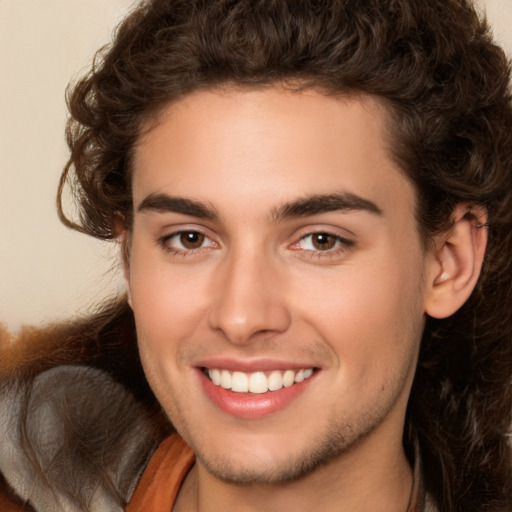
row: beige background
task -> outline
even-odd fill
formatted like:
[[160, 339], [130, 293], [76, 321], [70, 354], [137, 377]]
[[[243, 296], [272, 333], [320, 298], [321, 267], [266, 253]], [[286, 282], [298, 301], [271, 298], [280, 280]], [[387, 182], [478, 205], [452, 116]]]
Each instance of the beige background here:
[[[111, 31], [134, 2], [130, 0], [0, 0], [0, 320], [14, 330], [22, 324], [39, 324], [87, 311], [102, 297], [115, 293], [122, 287], [115, 244], [104, 244], [67, 230], [59, 224], [55, 212], [55, 192], [61, 169], [67, 159], [63, 135], [66, 114], [64, 92], [69, 79], [88, 64], [94, 51], [109, 39]], [[512, 0], [481, 0], [478, 5], [485, 6], [497, 37], [512, 56], [512, 11]]]

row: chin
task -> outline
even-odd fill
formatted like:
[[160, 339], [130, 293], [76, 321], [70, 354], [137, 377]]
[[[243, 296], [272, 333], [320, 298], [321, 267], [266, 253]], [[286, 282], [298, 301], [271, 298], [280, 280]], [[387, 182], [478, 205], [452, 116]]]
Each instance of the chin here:
[[278, 456], [275, 450], [270, 449], [264, 450], [246, 450], [246, 453], [235, 452], [228, 455], [213, 453], [205, 453], [201, 450], [195, 452], [199, 462], [214, 476], [224, 482], [234, 485], [272, 485], [283, 484], [299, 480], [311, 474], [319, 468], [328, 464], [338, 458], [357, 444], [360, 439], [366, 437], [367, 431], [355, 438], [347, 434], [347, 429], [343, 429], [329, 433], [322, 438], [318, 438], [307, 446], [294, 452], [290, 450]]

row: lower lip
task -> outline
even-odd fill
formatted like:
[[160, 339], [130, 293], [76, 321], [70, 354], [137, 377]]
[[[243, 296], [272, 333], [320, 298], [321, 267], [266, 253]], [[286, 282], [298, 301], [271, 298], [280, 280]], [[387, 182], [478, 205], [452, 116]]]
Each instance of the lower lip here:
[[233, 416], [244, 419], [259, 419], [283, 409], [302, 393], [315, 377], [317, 372], [307, 379], [286, 388], [261, 394], [239, 393], [228, 390], [216, 385], [199, 370], [201, 383], [206, 394], [211, 401], [224, 412]]

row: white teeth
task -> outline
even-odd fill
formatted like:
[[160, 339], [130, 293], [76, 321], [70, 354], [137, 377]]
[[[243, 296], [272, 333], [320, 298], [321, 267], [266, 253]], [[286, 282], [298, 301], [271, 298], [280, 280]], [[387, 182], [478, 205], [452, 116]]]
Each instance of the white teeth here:
[[249, 391], [252, 393], [264, 393], [268, 391], [268, 380], [263, 372], [257, 372], [251, 374], [249, 378]]
[[227, 370], [213, 369], [208, 369], [208, 374], [212, 383], [225, 389], [230, 389], [235, 392], [261, 394], [270, 391], [276, 391], [286, 387], [290, 387], [295, 383], [299, 383], [313, 375], [313, 367], [296, 371], [292, 370], [280, 371], [272, 371], [268, 376], [263, 372], [260, 371], [249, 374], [239, 371], [231, 372]]
[[221, 381], [221, 374], [219, 370], [215, 369], [211, 370], [209, 370], [209, 376], [212, 381], [215, 385], [220, 385]]
[[283, 383], [284, 387], [289, 387], [293, 385], [295, 381], [295, 372], [292, 370], [286, 370], [283, 376]]
[[273, 391], [280, 390], [283, 386], [283, 377], [280, 371], [274, 371], [269, 375], [268, 380], [268, 390]]
[[232, 385], [232, 379], [231, 374], [230, 372], [226, 370], [222, 370], [221, 375], [221, 377], [220, 386], [225, 389], [231, 389]]
[[249, 392], [249, 380], [246, 374], [241, 372], [234, 372], [232, 375], [231, 387], [232, 391], [239, 392]]

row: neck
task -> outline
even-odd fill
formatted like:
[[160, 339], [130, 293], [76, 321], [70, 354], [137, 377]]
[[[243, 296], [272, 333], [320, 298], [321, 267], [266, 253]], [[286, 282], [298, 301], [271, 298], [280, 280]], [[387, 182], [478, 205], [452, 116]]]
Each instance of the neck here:
[[369, 435], [355, 448], [298, 480], [284, 484], [239, 486], [220, 481], [198, 461], [191, 471], [185, 482], [175, 507], [174, 511], [214, 512], [220, 510], [236, 510], [242, 512], [281, 512], [288, 509], [298, 512], [315, 510], [345, 512], [357, 510], [363, 512], [389, 512], [406, 511], [409, 502], [412, 485], [412, 471], [405, 455], [401, 442], [383, 444], [379, 436]]

